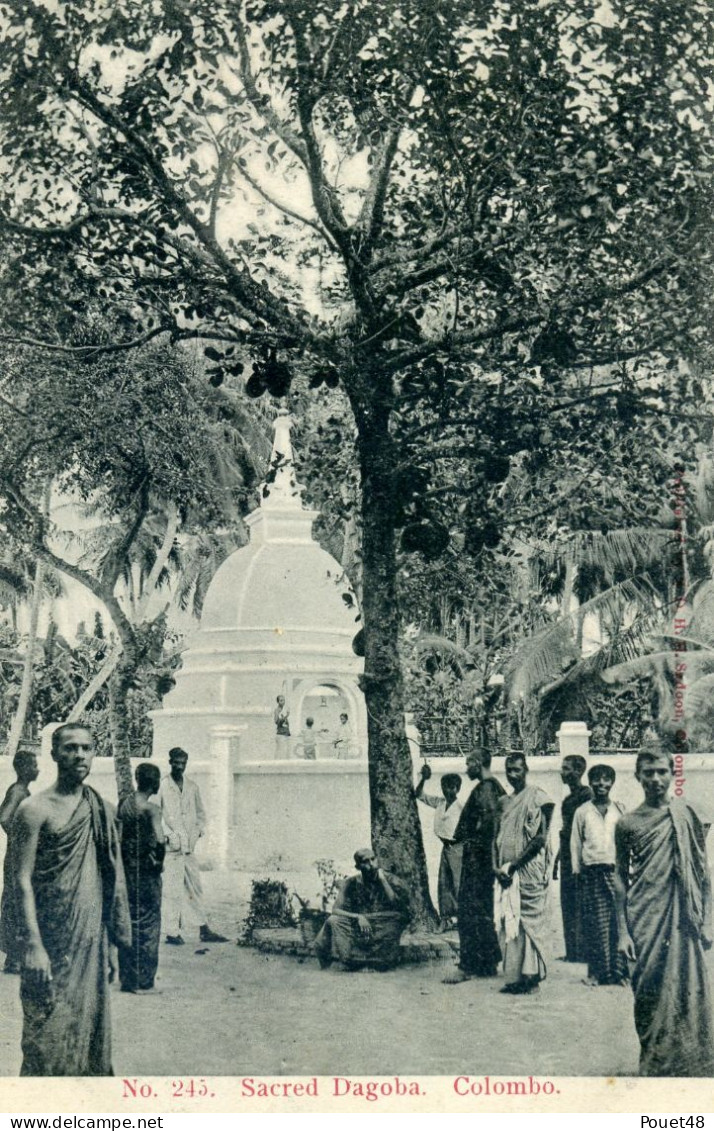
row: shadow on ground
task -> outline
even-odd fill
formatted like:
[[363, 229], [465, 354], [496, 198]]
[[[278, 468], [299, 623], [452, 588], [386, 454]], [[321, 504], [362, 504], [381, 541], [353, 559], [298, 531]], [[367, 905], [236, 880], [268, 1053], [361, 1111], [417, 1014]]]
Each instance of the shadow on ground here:
[[[315, 960], [266, 955], [231, 944], [201, 946], [194, 931], [183, 948], [162, 945], [158, 995], [139, 997], [113, 992], [114, 1071], [117, 1076], [306, 1075], [559, 1075], [590, 1076], [636, 1075], [638, 1056], [630, 989], [611, 987], [590, 990], [582, 984], [585, 968], [551, 960], [548, 979], [537, 996], [515, 999], [499, 994], [500, 978], [445, 987], [441, 980], [452, 964], [434, 961], [385, 973], [343, 973], [334, 968], [321, 973]], [[0, 977], [0, 1075], [15, 1076], [20, 1070], [21, 1013], [17, 977]], [[207, 876], [207, 893], [215, 909], [214, 926], [237, 938], [236, 909]], [[554, 955], [562, 950], [554, 900], [552, 938]]]

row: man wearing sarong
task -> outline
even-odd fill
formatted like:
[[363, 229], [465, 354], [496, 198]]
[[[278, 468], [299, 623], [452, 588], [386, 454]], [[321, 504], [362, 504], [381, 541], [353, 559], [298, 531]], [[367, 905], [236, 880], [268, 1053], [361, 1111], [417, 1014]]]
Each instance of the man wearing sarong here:
[[3, 882], [2, 901], [0, 907], [0, 949], [4, 951], [6, 956], [4, 972], [8, 974], [19, 974], [21, 969], [21, 960], [22, 954], [18, 930], [15, 894], [15, 868], [11, 828], [17, 810], [20, 804], [30, 796], [29, 786], [37, 779], [39, 772], [36, 754], [30, 750], [19, 750], [13, 758], [13, 767], [18, 779], [9, 786], [0, 808], [0, 825], [8, 837], [3, 867]]
[[447, 984], [458, 984], [472, 978], [495, 976], [501, 954], [494, 924], [494, 885], [493, 846], [498, 808], [506, 792], [490, 771], [491, 755], [485, 748], [469, 752], [466, 762], [466, 771], [469, 778], [476, 783], [464, 806], [454, 837], [456, 842], [463, 845], [463, 852], [458, 904], [459, 965], [456, 971], [442, 980]]
[[340, 961], [349, 971], [365, 966], [382, 971], [393, 968], [398, 961], [400, 937], [409, 921], [409, 897], [406, 887], [397, 877], [381, 868], [372, 849], [366, 847], [356, 852], [354, 858], [359, 875], [346, 879], [330, 915], [313, 944], [322, 969], [326, 968], [334, 961]]
[[650, 747], [637, 754], [636, 776], [644, 791], [644, 804], [622, 817], [616, 828], [618, 914], [621, 952], [635, 965], [632, 972], [635, 1024], [640, 1043], [640, 1073], [645, 1076], [706, 1077], [714, 1076], [714, 1040], [711, 996], [703, 952], [712, 946], [711, 893], [706, 847], [708, 828], [689, 801], [668, 797], [674, 769], [672, 756]]
[[580, 895], [580, 878], [573, 870], [571, 862], [571, 839], [574, 818], [578, 809], [592, 798], [592, 790], [581, 782], [586, 769], [586, 759], [578, 755], [564, 757], [561, 768], [561, 779], [570, 791], [561, 804], [562, 820], [559, 838], [559, 848], [554, 865], [553, 877], [556, 881], [560, 874], [560, 898], [565, 948], [564, 960], [570, 962], [585, 962], [584, 936]]
[[425, 762], [421, 768], [420, 779], [415, 789], [415, 797], [434, 810], [434, 833], [442, 843], [439, 869], [437, 895], [442, 928], [446, 929], [453, 925], [457, 915], [463, 848], [454, 838], [463, 807], [457, 798], [461, 787], [461, 777], [457, 774], [444, 774], [440, 782], [442, 794], [441, 798], [423, 792], [425, 783], [431, 776], [431, 767]]
[[164, 864], [163, 913], [166, 942], [171, 945], [184, 945], [185, 941], [181, 932], [192, 922], [200, 927], [201, 942], [222, 943], [228, 941], [226, 937], [213, 931], [208, 925], [203, 903], [203, 890], [195, 849], [198, 841], [203, 835], [206, 823], [205, 811], [198, 786], [185, 772], [189, 756], [181, 747], [174, 747], [169, 752], [170, 773], [162, 779], [159, 794], [164, 832], [168, 843]]
[[22, 1041], [22, 1076], [112, 1076], [108, 973], [112, 964], [109, 946], [130, 944], [130, 924], [114, 809], [85, 783], [95, 751], [91, 732], [76, 724], [64, 724], [52, 734], [52, 757], [58, 767], [55, 785], [22, 803], [12, 826], [17, 865], [16, 881], [19, 919], [24, 946], [21, 983], [21, 998], [24, 1017]]
[[580, 878], [584, 952], [588, 966], [588, 975], [584, 982], [589, 985], [621, 985], [627, 981], [627, 972], [618, 950], [618, 938], [615, 884], [615, 830], [625, 808], [609, 797], [616, 778], [615, 771], [605, 763], [590, 767], [588, 777], [593, 793], [593, 800], [585, 803], [577, 811], [573, 824], [571, 850], [573, 873]]
[[494, 849], [494, 868], [497, 880], [494, 913], [502, 953], [505, 983], [500, 992], [511, 994], [525, 994], [535, 992], [546, 975], [545, 948], [547, 898], [550, 878], [550, 842], [549, 833], [554, 804], [542, 788], [527, 785], [528, 766], [524, 754], [511, 754], [506, 760], [505, 773], [514, 793], [502, 799], [499, 810]]
[[120, 987], [123, 992], [145, 993], [153, 990], [158, 964], [161, 916], [162, 872], [165, 851], [165, 836], [159, 807], [149, 799], [159, 792], [160, 772], [157, 766], [147, 762], [140, 762], [135, 771], [137, 790], [120, 804], [118, 811], [121, 834], [121, 849], [126, 879], [132, 928], [131, 946], [119, 948]]

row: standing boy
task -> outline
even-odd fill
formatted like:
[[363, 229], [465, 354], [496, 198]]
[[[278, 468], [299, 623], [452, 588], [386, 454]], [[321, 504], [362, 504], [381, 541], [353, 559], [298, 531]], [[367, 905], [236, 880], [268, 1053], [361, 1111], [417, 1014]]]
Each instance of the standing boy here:
[[316, 760], [316, 734], [314, 728], [314, 720], [312, 716], [305, 719], [305, 726], [302, 731], [301, 736], [301, 751], [302, 757], [306, 760]]
[[578, 754], [564, 757], [561, 768], [561, 780], [570, 790], [561, 805], [562, 820], [559, 838], [559, 849], [554, 865], [553, 876], [556, 881], [560, 873], [560, 898], [565, 948], [564, 960], [570, 962], [585, 962], [582, 915], [580, 904], [580, 878], [574, 872], [571, 862], [571, 838], [574, 818], [579, 808], [592, 798], [592, 790], [581, 782], [586, 769], [586, 759]]
[[632, 976], [635, 1022], [641, 1048], [640, 1073], [645, 1076], [714, 1076], [714, 1045], [711, 998], [703, 952], [712, 946], [711, 890], [706, 848], [708, 828], [689, 802], [668, 796], [674, 769], [672, 756], [656, 749], [644, 749], [638, 755], [635, 774], [644, 792], [644, 804], [621, 818], [616, 827], [616, 881], [620, 950], [634, 965]]
[[608, 765], [600, 764], [592, 767], [587, 774], [594, 798], [579, 807], [574, 817], [570, 851], [573, 874], [580, 877], [580, 890], [584, 951], [588, 966], [587, 985], [624, 984], [626, 973], [618, 953], [618, 938], [615, 881], [615, 828], [625, 808], [609, 796], [616, 777], [615, 771]]
[[161, 777], [159, 767], [142, 760], [135, 769], [136, 790], [121, 802], [118, 811], [121, 834], [121, 851], [124, 866], [132, 927], [132, 945], [118, 949], [121, 991], [137, 994], [153, 990], [159, 957], [163, 862], [165, 854], [165, 841], [160, 808], [150, 799], [159, 792]]
[[457, 797], [462, 785], [460, 774], [451, 773], [443, 775], [441, 779], [442, 798], [424, 794], [424, 784], [432, 776], [429, 764], [423, 763], [420, 779], [415, 789], [416, 798], [434, 809], [434, 832], [442, 844], [438, 881], [438, 904], [443, 929], [452, 925], [457, 916], [463, 849], [462, 844], [455, 842], [455, 834], [463, 808]]

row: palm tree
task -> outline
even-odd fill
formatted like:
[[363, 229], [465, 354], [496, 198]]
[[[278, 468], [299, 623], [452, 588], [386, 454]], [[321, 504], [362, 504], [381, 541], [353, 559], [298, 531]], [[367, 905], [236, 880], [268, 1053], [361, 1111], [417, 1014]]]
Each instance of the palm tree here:
[[685, 731], [690, 745], [697, 749], [712, 749], [714, 742], [714, 713], [711, 705], [714, 682], [714, 460], [710, 450], [700, 454], [696, 475], [686, 486], [686, 495], [680, 510], [677, 550], [679, 568], [669, 580], [669, 603], [663, 606], [659, 619], [634, 655], [616, 660], [601, 673], [606, 683], [625, 687], [636, 679], [647, 678], [653, 687], [656, 703], [655, 722], [660, 733], [671, 739], [677, 731]]
[[[517, 642], [505, 673], [508, 699], [514, 708], [525, 712], [533, 731], [528, 737], [529, 747], [543, 746], [549, 720], [564, 694], [587, 684], [613, 663], [628, 661], [640, 653], [652, 630], [658, 625], [670, 599], [662, 563], [673, 540], [671, 529], [641, 527], [607, 532], [576, 533], [556, 552], [537, 546], [535, 553], [542, 563], [561, 574], [562, 589], [543, 625]], [[589, 623], [594, 631], [586, 641], [583, 632]]]
[[[18, 600], [20, 593], [29, 607], [29, 620], [25, 643], [21, 678], [17, 703], [8, 736], [6, 751], [8, 757], [13, 758], [16, 752], [25, 727], [32, 696], [33, 685], [38, 654], [38, 628], [43, 605], [48, 596], [55, 597], [60, 595], [62, 586], [58, 576], [42, 559], [35, 560], [31, 568], [27, 557], [15, 557], [14, 566], [5, 570], [5, 585], [10, 577], [16, 581], [22, 578], [21, 589], [15, 588], [15, 599], [11, 599], [13, 626], [17, 627]], [[42, 493], [41, 513], [46, 518], [49, 513], [52, 487], [49, 482]], [[8, 588], [10, 596], [13, 592]]]

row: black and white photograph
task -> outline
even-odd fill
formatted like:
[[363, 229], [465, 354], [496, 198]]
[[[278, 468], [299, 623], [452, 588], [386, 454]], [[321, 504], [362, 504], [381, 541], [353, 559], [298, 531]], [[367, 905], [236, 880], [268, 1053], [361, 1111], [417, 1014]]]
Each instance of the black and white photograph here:
[[92, 1094], [95, 1110], [227, 1110], [381, 1111], [488, 1110], [502, 1101], [595, 1113], [677, 1080], [674, 1104], [714, 1078], [712, 910], [708, 833], [714, 818], [714, 752], [713, 7], [703, 0], [0, 0], [0, 860], [0, 1100], [15, 1112], [49, 1104], [40, 1077], [73, 1079], [72, 1111]]

